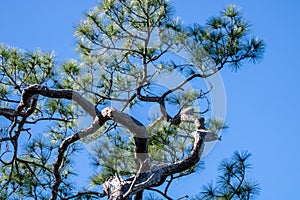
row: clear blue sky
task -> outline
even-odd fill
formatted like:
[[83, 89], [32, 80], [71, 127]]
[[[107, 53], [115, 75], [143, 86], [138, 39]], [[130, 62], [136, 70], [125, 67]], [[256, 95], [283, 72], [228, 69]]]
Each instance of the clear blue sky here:
[[[179, 197], [187, 194], [195, 194], [203, 183], [213, 181], [217, 174], [216, 169], [219, 161], [232, 155], [235, 150], [247, 150], [253, 154], [252, 163], [254, 167], [250, 175], [261, 184], [262, 191], [258, 199], [263, 200], [299, 199], [298, 191], [300, 178], [300, 162], [299, 149], [300, 134], [298, 129], [300, 122], [299, 116], [300, 108], [299, 104], [300, 100], [300, 61], [299, 57], [300, 49], [300, 41], [298, 37], [300, 30], [300, 3], [295, 0], [276, 1], [242, 0], [231, 1], [227, 0], [218, 1], [200, 0], [175, 0], [176, 15], [180, 16], [187, 24], [195, 22], [202, 23], [209, 17], [216, 14], [228, 4], [237, 4], [241, 6], [245, 17], [252, 23], [252, 33], [264, 39], [267, 45], [265, 57], [259, 65], [245, 64], [241, 70], [236, 73], [226, 69], [221, 72], [226, 89], [227, 101], [227, 113], [226, 120], [230, 127], [223, 136], [223, 141], [218, 143], [211, 153], [205, 158], [206, 168], [203, 174], [181, 179], [184, 184], [173, 185], [172, 195]], [[0, 41], [7, 44], [29, 50], [37, 48], [50, 51], [55, 50], [59, 61], [75, 57], [73, 29], [86, 10], [96, 4], [96, 0], [85, 1], [63, 0], [42, 1], [38, 0], [29, 0], [23, 1], [7, 0], [1, 2], [0, 15]], [[179, 190], [184, 185], [185, 192]]]

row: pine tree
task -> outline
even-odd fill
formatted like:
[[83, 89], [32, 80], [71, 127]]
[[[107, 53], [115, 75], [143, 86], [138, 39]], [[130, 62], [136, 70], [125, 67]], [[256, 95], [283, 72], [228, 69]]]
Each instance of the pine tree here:
[[[0, 116], [1, 123], [0, 136], [0, 183], [1, 199], [27, 198], [40, 199], [97, 199], [106, 196], [110, 199], [142, 199], [144, 189], [156, 191], [168, 199], [167, 190], [174, 179], [194, 173], [199, 169], [199, 163], [205, 143], [218, 140], [218, 132], [225, 127], [224, 122], [209, 117], [210, 106], [209, 93], [213, 88], [200, 88], [201, 81], [217, 73], [226, 66], [238, 71], [244, 61], [258, 62], [262, 57], [265, 47], [263, 40], [249, 37], [249, 25], [237, 6], [231, 5], [226, 8], [217, 16], [210, 18], [204, 26], [198, 24], [186, 25], [174, 16], [173, 4], [167, 0], [103, 0], [94, 8], [90, 10], [79, 24], [75, 33], [77, 40], [79, 58], [58, 64], [53, 53], [47, 53], [39, 51], [29, 52], [4, 45], [0, 47]], [[92, 189], [81, 190], [73, 185], [76, 170], [73, 166], [82, 141], [92, 147], [95, 169], [91, 181]], [[216, 196], [230, 191], [233, 196], [245, 194], [246, 186], [256, 191], [256, 185], [243, 185], [232, 190], [218, 191]], [[155, 105], [157, 109], [151, 118], [144, 117], [146, 111]], [[159, 84], [159, 80], [178, 76], [183, 79], [172, 78], [167, 81], [171, 86]], [[162, 192], [156, 188], [165, 183], [167, 188]], [[235, 154], [234, 160], [248, 156]], [[239, 167], [229, 163], [227, 167]], [[193, 85], [192, 89], [187, 86]]]

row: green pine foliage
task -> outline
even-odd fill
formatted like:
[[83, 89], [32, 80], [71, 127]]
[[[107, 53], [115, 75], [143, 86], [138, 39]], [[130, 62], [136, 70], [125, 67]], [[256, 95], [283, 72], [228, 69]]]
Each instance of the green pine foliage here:
[[260, 191], [260, 188], [258, 183], [252, 180], [247, 176], [249, 169], [251, 169], [251, 165], [249, 162], [251, 155], [249, 152], [245, 151], [240, 152], [236, 151], [230, 159], [227, 159], [221, 162], [218, 169], [220, 175], [218, 177], [215, 184], [209, 184], [203, 187], [202, 191], [196, 199], [207, 200], [251, 200], [256, 198]]
[[[49, 53], [38, 50], [31, 52], [22, 50], [5, 45], [0, 45], [0, 110], [13, 112], [22, 100], [22, 92], [28, 86], [38, 84], [55, 89], [63, 89], [76, 91], [83, 97], [93, 103], [98, 111], [110, 105], [121, 111], [128, 112], [138, 119], [143, 117], [143, 112], [155, 104], [151, 99], [160, 98], [165, 102], [160, 104], [160, 111], [153, 115], [154, 119], [140, 119], [149, 132], [148, 145], [150, 167], [164, 163], [174, 163], [186, 157], [190, 151], [194, 140], [191, 134], [195, 129], [195, 125], [186, 123], [171, 123], [171, 118], [175, 118], [183, 109], [192, 108], [199, 117], [207, 118], [206, 129], [217, 132], [228, 127], [223, 119], [208, 118], [210, 108], [209, 93], [212, 88], [205, 91], [197, 82], [218, 72], [225, 66], [237, 71], [245, 61], [259, 62], [264, 52], [265, 43], [261, 39], [249, 36], [249, 23], [244, 19], [238, 6], [230, 5], [217, 16], [212, 17], [203, 25], [197, 24], [187, 25], [177, 18], [171, 0], [102, 0], [84, 16], [75, 31], [76, 41], [79, 58], [57, 63], [54, 53]], [[56, 161], [60, 147], [68, 137], [81, 130], [80, 120], [88, 115], [78, 105], [69, 99], [49, 98], [39, 95], [33, 112], [28, 116], [23, 116], [30, 108], [26, 107], [16, 116], [0, 116], [1, 123], [0, 136], [0, 199], [49, 199], [53, 190], [54, 174], [52, 164]], [[135, 141], [133, 136], [123, 126], [111, 121], [106, 123], [97, 131], [80, 141], [92, 144], [93, 150], [93, 171], [90, 175], [90, 186], [84, 189], [97, 188], [111, 176], [117, 174], [124, 179], [136, 174], [137, 167], [134, 158]], [[245, 180], [245, 173], [249, 166], [249, 153], [235, 153], [231, 160], [222, 162], [220, 169], [220, 175], [215, 186], [206, 186], [199, 198], [206, 199], [250, 199], [259, 192], [258, 184]], [[80, 149], [79, 143], [75, 143], [68, 146], [58, 171], [62, 179], [56, 195], [62, 199], [88, 199], [97, 198], [102, 195], [80, 191], [73, 182], [77, 174], [73, 164], [76, 160], [76, 154]], [[204, 165], [201, 162], [187, 170], [168, 177], [167, 182], [171, 183], [174, 179], [200, 171]], [[178, 73], [186, 82], [173, 80], [176, 86], [168, 88], [159, 84], [159, 80]], [[185, 86], [192, 81], [198, 86], [191, 89]], [[206, 102], [206, 108], [201, 107], [201, 112], [198, 107], [200, 101]], [[143, 100], [140, 96], [144, 97], [151, 100]]]

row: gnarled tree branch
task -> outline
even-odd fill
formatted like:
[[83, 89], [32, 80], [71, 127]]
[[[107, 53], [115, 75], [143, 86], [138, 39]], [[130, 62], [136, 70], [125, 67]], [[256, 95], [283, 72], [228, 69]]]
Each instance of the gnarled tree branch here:
[[[112, 177], [109, 179], [102, 185], [104, 190], [108, 195], [110, 199], [122, 199], [126, 197], [128, 190], [131, 190], [133, 194], [137, 193], [151, 187], [151, 186], [155, 186], [167, 177], [167, 176], [184, 171], [188, 169], [198, 163], [204, 148], [204, 142], [218, 139], [217, 134], [207, 131], [204, 126], [204, 119], [192, 115], [193, 111], [189, 109], [181, 112], [180, 119], [181, 117], [181, 122], [194, 123], [197, 129], [192, 133], [194, 140], [193, 148], [187, 157], [177, 162], [168, 164], [163, 164], [155, 166], [148, 171], [139, 174], [139, 176], [137, 179], [135, 176], [130, 178], [126, 180], [119, 179], [116, 177]], [[133, 182], [135, 182], [135, 186], [131, 187]]]

